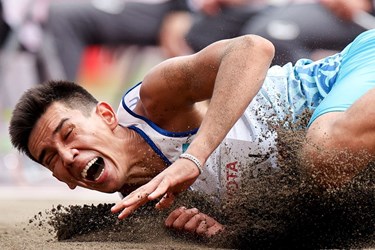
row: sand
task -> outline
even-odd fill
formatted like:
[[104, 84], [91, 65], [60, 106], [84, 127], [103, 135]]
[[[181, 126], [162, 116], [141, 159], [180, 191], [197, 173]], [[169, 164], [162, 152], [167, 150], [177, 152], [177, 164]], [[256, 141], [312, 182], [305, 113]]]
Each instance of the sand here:
[[29, 223], [30, 219], [37, 215], [42, 211], [49, 210], [54, 206], [55, 207], [59, 204], [63, 204], [67, 206], [71, 204], [75, 205], [80, 204], [97, 204], [99, 201], [78, 201], [68, 202], [64, 200], [1, 200], [0, 207], [0, 249], [5, 250], [12, 249], [16, 250], [21, 249], [78, 249], [161, 249], [208, 249], [206, 247], [189, 243], [174, 241], [170, 239], [163, 241], [149, 243], [145, 242], [141, 243], [131, 243], [124, 241], [118, 242], [110, 241], [98, 242], [100, 241], [86, 242], [80, 241], [76, 242], [68, 241], [58, 241], [53, 234], [44, 227], [39, 227]]
[[55, 200], [7, 199], [0, 200], [0, 249], [206, 249], [210, 248], [259, 249], [326, 249], [373, 248], [375, 244], [375, 163], [371, 164], [350, 183], [338, 189], [322, 190], [306, 172], [307, 164], [299, 153], [304, 136], [304, 131], [292, 130], [280, 131], [278, 145], [280, 170], [275, 172], [266, 169], [255, 177], [251, 176], [252, 170], [245, 176], [237, 199], [219, 205], [208, 198], [192, 192], [180, 195], [174, 206], [188, 205], [210, 215], [226, 225], [226, 230], [219, 235], [207, 240], [167, 229], [162, 225], [168, 211], [157, 212], [151, 204], [140, 209], [132, 217], [120, 222], [108, 211], [111, 204], [103, 201]]
[[[245, 249], [254, 249], [297, 248], [301, 249], [354, 248], [373, 248], [374, 244], [375, 216], [373, 212], [375, 207], [374, 184], [366, 181], [374, 171], [370, 166], [368, 175], [343, 189], [329, 192], [318, 192], [306, 183], [302, 183], [289, 175], [280, 173], [265, 174], [263, 178], [259, 178], [243, 190], [246, 195], [216, 211], [211, 210], [218, 208], [213, 204], [203, 204], [202, 211], [208, 210], [227, 224], [227, 232], [215, 237], [209, 242], [166, 230], [162, 225], [163, 214], [155, 211], [151, 206], [147, 206], [131, 219], [122, 223], [116, 222], [107, 210], [111, 203], [103, 203], [98, 201], [36, 200], [29, 199], [19, 200], [0, 200], [0, 249], [192, 249], [226, 248]], [[190, 205], [199, 205], [200, 199], [194, 195], [188, 198]], [[58, 240], [57, 230], [69, 233]], [[50, 226], [49, 222], [60, 222], [55, 229]]]

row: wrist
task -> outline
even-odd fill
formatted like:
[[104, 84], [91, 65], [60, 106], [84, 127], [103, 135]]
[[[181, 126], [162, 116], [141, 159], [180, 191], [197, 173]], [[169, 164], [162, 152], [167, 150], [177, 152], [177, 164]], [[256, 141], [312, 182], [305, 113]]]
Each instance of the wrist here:
[[194, 163], [197, 168], [199, 172], [199, 175], [202, 174], [203, 170], [203, 166], [201, 162], [198, 158], [191, 154], [187, 153], [184, 153], [180, 155], [179, 158], [184, 159], [186, 159]]

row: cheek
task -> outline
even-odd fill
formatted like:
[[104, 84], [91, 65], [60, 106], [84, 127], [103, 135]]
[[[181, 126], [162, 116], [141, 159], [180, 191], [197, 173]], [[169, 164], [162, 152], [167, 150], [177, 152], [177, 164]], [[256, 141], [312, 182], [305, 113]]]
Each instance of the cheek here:
[[53, 176], [60, 181], [65, 183], [69, 183], [70, 182], [72, 178], [69, 173], [65, 168], [60, 166], [61, 165], [56, 165], [52, 173]]
[[89, 146], [93, 146], [96, 141], [97, 141], [97, 135], [96, 137], [95, 133], [88, 133], [90, 134], [86, 134], [76, 135], [70, 144], [71, 148], [85, 148]]
[[70, 146], [71, 148], [80, 149], [91, 149], [100, 150], [98, 149], [105, 150], [106, 148], [110, 148], [114, 141], [113, 135], [112, 133], [108, 133], [108, 129], [102, 128], [101, 131], [96, 130], [88, 132], [90, 128], [89, 127], [86, 133], [80, 133], [74, 137], [74, 139], [70, 142]]
[[102, 131], [98, 132], [93, 132], [91, 135], [91, 137], [96, 143], [101, 144], [106, 146], [110, 146], [113, 143], [114, 139], [113, 134], [108, 131], [103, 129]]

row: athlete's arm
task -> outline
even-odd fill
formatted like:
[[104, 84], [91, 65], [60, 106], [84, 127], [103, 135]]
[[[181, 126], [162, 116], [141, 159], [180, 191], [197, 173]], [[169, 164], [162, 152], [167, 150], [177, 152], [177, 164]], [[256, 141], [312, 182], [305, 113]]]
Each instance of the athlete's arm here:
[[[198, 126], [200, 122], [195, 113], [195, 103], [210, 98], [210, 103], [207, 111], [200, 125], [198, 133], [188, 148], [187, 153], [194, 155], [203, 165], [209, 156], [220, 143], [260, 89], [274, 54], [274, 47], [269, 41], [257, 36], [248, 35], [237, 38], [221, 41], [209, 46], [195, 55], [168, 60], [155, 68], [145, 79], [140, 93], [143, 107], [138, 110], [164, 128], [173, 129], [181, 125], [178, 121], [182, 121], [191, 124], [190, 119]], [[199, 171], [193, 162], [185, 159], [179, 159], [149, 182], [126, 197], [113, 208], [112, 212], [124, 211], [118, 216], [123, 219], [148, 200], [152, 200], [166, 194], [161, 201], [168, 204], [172, 201], [173, 193], [178, 193], [188, 188], [198, 177]]]
[[[198, 53], [190, 56], [174, 58], [166, 61], [155, 68], [145, 78], [141, 88], [141, 100], [147, 117], [163, 128], [171, 130], [185, 130], [194, 126], [200, 128], [197, 136], [189, 148], [188, 152], [194, 155], [203, 163], [223, 139], [230, 129], [243, 113], [245, 109], [259, 90], [263, 82], [273, 56], [274, 49], [272, 44], [266, 40], [258, 36], [247, 35], [239, 38], [217, 42]], [[210, 98], [210, 104], [203, 119], [197, 115], [196, 103]], [[195, 121], [194, 125], [191, 120]]]

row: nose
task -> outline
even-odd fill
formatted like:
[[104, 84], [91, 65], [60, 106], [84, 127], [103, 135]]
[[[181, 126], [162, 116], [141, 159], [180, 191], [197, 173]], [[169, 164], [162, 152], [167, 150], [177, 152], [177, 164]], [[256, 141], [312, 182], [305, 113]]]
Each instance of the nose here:
[[75, 158], [78, 154], [78, 150], [76, 149], [66, 148], [62, 148], [59, 153], [62, 160], [64, 164], [64, 166], [71, 166], [73, 163]]

